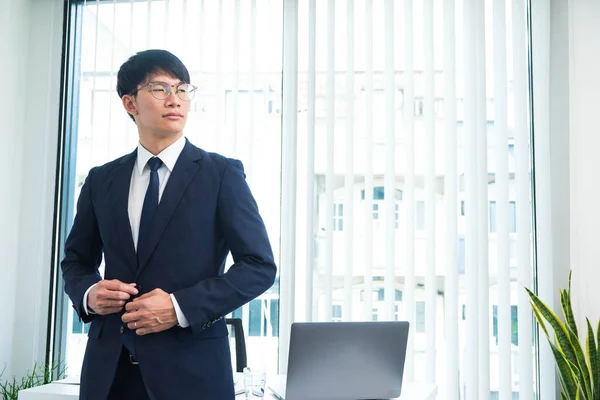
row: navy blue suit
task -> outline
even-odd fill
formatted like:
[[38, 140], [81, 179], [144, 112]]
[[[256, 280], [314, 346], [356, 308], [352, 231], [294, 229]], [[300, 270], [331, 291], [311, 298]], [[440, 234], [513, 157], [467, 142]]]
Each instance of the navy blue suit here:
[[[121, 321], [121, 314], [87, 315], [83, 309], [82, 299], [86, 290], [101, 279], [98, 269], [104, 254], [106, 279], [117, 279], [125, 283], [136, 282], [141, 295], [158, 288], [173, 294], [190, 324], [188, 328], [174, 327], [165, 331], [141, 336], [133, 335], [140, 371], [152, 399], [234, 399], [232, 368], [224, 316], [266, 291], [274, 282], [276, 271], [272, 250], [255, 201], [246, 183], [242, 162], [204, 151], [186, 141], [167, 183], [141, 254], [136, 256], [128, 215], [128, 200], [131, 177], [138, 151], [91, 170], [81, 190], [74, 223], [65, 245], [65, 257], [61, 264], [67, 293], [81, 319], [91, 324], [81, 375], [81, 399], [105, 399], [112, 383], [127, 327]], [[224, 274], [225, 261], [230, 250], [235, 264]]]

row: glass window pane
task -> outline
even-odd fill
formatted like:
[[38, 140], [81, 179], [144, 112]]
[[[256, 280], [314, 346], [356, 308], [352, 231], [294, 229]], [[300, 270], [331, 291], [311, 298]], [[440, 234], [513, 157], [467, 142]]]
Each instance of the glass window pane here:
[[251, 300], [249, 307], [249, 329], [248, 336], [261, 336], [261, 300]]
[[489, 204], [489, 231], [492, 232], [496, 232], [497, 228], [496, 227], [496, 202], [492, 200]]

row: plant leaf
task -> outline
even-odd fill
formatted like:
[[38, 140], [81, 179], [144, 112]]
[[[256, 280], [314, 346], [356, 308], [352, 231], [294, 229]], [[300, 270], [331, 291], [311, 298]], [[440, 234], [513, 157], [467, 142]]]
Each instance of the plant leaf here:
[[545, 326], [543, 318], [539, 310], [532, 303], [532, 308], [538, 324], [542, 327], [555, 358], [557, 373], [565, 399], [570, 400], [574, 399], [576, 394], [576, 388], [579, 381], [574, 372], [576, 366], [565, 357], [565, 356], [553, 342], [550, 338], [549, 334]]
[[566, 290], [560, 292], [560, 297], [561, 305], [565, 319], [566, 324], [575, 334], [578, 338], [578, 330], [574, 319], [573, 312], [571, 308], [571, 303], [569, 297], [570, 296]]
[[[554, 312], [536, 295], [528, 289], [524, 288], [530, 296], [532, 308], [537, 308], [541, 317], [548, 322], [554, 331], [557, 337], [557, 343], [561, 348], [567, 358], [572, 362], [576, 362], [577, 358], [573, 349], [566, 326]], [[538, 314], [536, 312], [536, 320]]]
[[[572, 340], [572, 332], [548, 306], [536, 295], [528, 289], [525, 288], [531, 299], [531, 304], [536, 319], [543, 329], [549, 343], [551, 344], [557, 365], [565, 381], [563, 388], [567, 387], [569, 398], [575, 398], [577, 388], [570, 385], [574, 379], [586, 387], [584, 395], [591, 391], [589, 387], [589, 371], [586, 364], [581, 345], [576, 337]], [[554, 331], [556, 345], [554, 345], [547, 331], [544, 326], [544, 320], [548, 322]], [[561, 359], [565, 358], [568, 363], [569, 369], [574, 376], [570, 378]]]
[[597, 349], [596, 345], [594, 332], [588, 319], [586, 318], [587, 331], [586, 340], [586, 347], [587, 359], [589, 363], [589, 368], [591, 372], [592, 382], [592, 400], [598, 396], [598, 388], [600, 384], [600, 379], [598, 366], [596, 361], [597, 359]]
[[[578, 331], [577, 326], [575, 321], [571, 303], [571, 277], [572, 271], [570, 271], [568, 281], [568, 290], [561, 292], [561, 303], [565, 317], [565, 320], [567, 324], [575, 334], [578, 338]], [[564, 296], [564, 302], [562, 301]]]
[[557, 373], [561, 385], [562, 391], [568, 400], [575, 399], [577, 395], [577, 389], [580, 384], [580, 379], [578, 379], [574, 371], [577, 367], [566, 358], [564, 354], [549, 340], [549, 344], [555, 357]]
[[573, 333], [571, 329], [567, 325], [567, 332], [570, 340], [570, 344], [574, 351], [576, 356], [576, 365], [578, 369], [579, 375], [581, 375], [582, 385], [579, 387], [582, 392], [584, 400], [585, 399], [593, 400], [593, 392], [592, 388], [593, 384], [591, 380], [590, 374], [590, 370], [586, 361], [585, 355], [582, 348], [581, 344], [577, 336]]

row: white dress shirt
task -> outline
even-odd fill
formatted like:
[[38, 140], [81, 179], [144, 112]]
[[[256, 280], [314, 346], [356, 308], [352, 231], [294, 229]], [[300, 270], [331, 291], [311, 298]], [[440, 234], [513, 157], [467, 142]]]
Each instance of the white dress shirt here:
[[[150, 169], [147, 163], [154, 155], [147, 150], [140, 144], [138, 144], [136, 161], [132, 173], [130, 184], [128, 203], [128, 213], [135, 250], [137, 250], [140, 223], [143, 204], [150, 178]], [[157, 170], [159, 178], [159, 203], [161, 198], [175, 164], [185, 145], [185, 137], [183, 136], [161, 152], [156, 157], [160, 158], [163, 164]], [[170, 294], [175, 310], [179, 325], [184, 328], [189, 326], [189, 322], [182, 312], [174, 295]], [[88, 314], [93, 314], [93, 312], [87, 308], [87, 300], [89, 292], [96, 285], [92, 285], [85, 293], [83, 299], [83, 303], [84, 311]]]

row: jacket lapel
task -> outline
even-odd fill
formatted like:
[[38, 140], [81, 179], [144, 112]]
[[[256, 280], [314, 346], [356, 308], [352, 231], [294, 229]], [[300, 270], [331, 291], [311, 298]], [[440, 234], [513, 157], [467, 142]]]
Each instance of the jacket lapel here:
[[202, 157], [201, 150], [190, 144], [186, 138], [186, 143], [176, 163], [170, 176], [161, 198], [155, 215], [150, 227], [150, 230], [146, 239], [148, 241], [147, 245], [142, 247], [143, 253], [138, 254], [139, 265], [136, 273], [135, 280], [138, 277], [148, 261], [159, 241], [177, 206], [195, 174], [202, 167], [199, 161]]
[[134, 273], [137, 269], [137, 261], [128, 212], [128, 204], [131, 176], [137, 155], [137, 150], [123, 157], [112, 172], [112, 181], [109, 188], [109, 195], [114, 223], [118, 237], [118, 242], [122, 244], [122, 249], [124, 253], [127, 265]]

